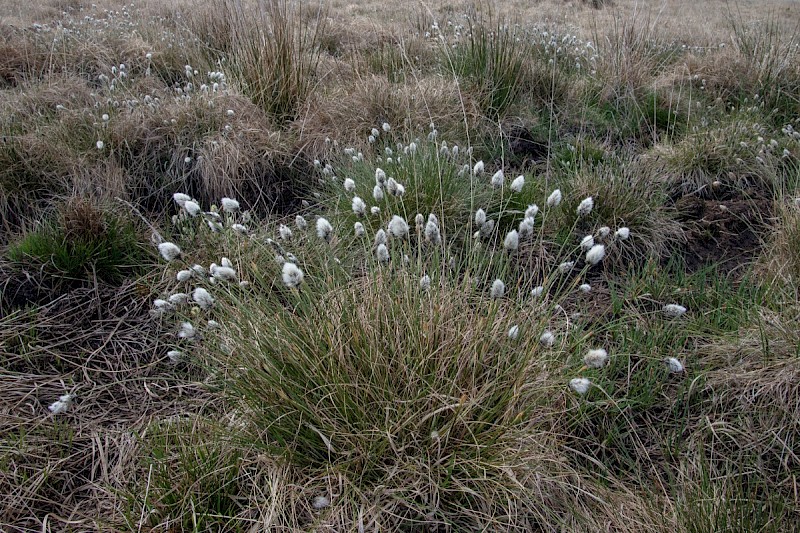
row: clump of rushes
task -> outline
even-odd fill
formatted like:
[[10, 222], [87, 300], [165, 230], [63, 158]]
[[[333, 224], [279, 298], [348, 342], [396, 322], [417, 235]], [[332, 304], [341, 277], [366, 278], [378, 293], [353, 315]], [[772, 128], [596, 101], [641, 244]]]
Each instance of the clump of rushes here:
[[[479, 179], [482, 170], [467, 167], [459, 179], [472, 183], [471, 202], [459, 202], [441, 194], [441, 176], [425, 177], [426, 161], [439, 156], [438, 140], [397, 147], [407, 157], [377, 170], [369, 159], [343, 154], [344, 165], [334, 172], [347, 180], [345, 188], [335, 182], [319, 199], [313, 230], [298, 216], [293, 233], [287, 220], [278, 220], [263, 233], [238, 234], [234, 227], [246, 218], [227, 197], [222, 216], [197, 206], [195, 217], [187, 211], [192, 198], [175, 195], [184, 213], [180, 222], [211, 233], [219, 242], [220, 264], [175, 267], [172, 263], [193, 260], [175, 244], [160, 246], [168, 267], [182, 273], [169, 278], [194, 285], [190, 296], [180, 291], [156, 300], [154, 317], [175, 316], [177, 326], [171, 360], [182, 361], [190, 354], [226, 378], [222, 389], [244, 417], [240, 429], [256, 447], [282, 456], [292, 465], [312, 475], [333, 467], [363, 492], [387, 486], [397, 470], [418, 472], [394, 491], [391, 516], [397, 528], [427, 516], [426, 505], [444, 479], [470, 490], [438, 494], [443, 520], [469, 530], [482, 524], [469, 509], [490, 504], [543, 512], [531, 493], [545, 494], [552, 506], [547, 512], [560, 515], [575, 505], [578, 495], [556, 482], [537, 447], [529, 448], [524, 430], [539, 404], [554, 395], [576, 393], [580, 402], [592, 401], [591, 386], [610, 372], [605, 348], [590, 349], [583, 359], [590, 377], [574, 376], [563, 350], [574, 350], [566, 306], [575, 304], [572, 294], [592, 288], [580, 278], [626, 244], [611, 231], [584, 227], [596, 207], [593, 197], [585, 197], [577, 210], [567, 210], [577, 222], [565, 228], [563, 202], [573, 200], [557, 189], [537, 200], [548, 205], [541, 216], [535, 203], [522, 210], [506, 209], [503, 198], [510, 193], [498, 179]], [[351, 195], [353, 190], [385, 189], [381, 210], [367, 214], [366, 201]], [[530, 249], [547, 249], [549, 257], [533, 275], [523, 266]], [[455, 160], [438, 171], [455, 180], [463, 164]], [[552, 241], [547, 235], [569, 232], [569, 247]], [[520, 525], [523, 515], [507, 508], [508, 524]], [[354, 216], [354, 233], [334, 231]], [[517, 477], [524, 482], [508, 484], [509, 456]], [[498, 229], [520, 223], [525, 232]], [[402, 181], [409, 185], [404, 194], [397, 194]], [[536, 305], [534, 314], [522, 310]]]

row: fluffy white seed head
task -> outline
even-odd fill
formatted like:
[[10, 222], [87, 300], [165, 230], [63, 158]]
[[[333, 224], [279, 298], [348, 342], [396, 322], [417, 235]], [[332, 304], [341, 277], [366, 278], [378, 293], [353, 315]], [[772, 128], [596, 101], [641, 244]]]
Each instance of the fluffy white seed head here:
[[316, 220], [316, 228], [317, 236], [321, 239], [326, 241], [330, 241], [333, 231], [333, 227], [327, 219], [321, 217]]
[[191, 197], [183, 193], [178, 192], [173, 194], [173, 199], [176, 204], [180, 207], [183, 208], [185, 203], [186, 202], [191, 200]]
[[358, 216], [364, 216], [366, 212], [367, 205], [359, 196], [353, 197], [351, 206], [354, 213]]
[[194, 217], [200, 214], [202, 210], [201, 209], [200, 205], [196, 202], [192, 200], [187, 200], [189, 201], [185, 201], [183, 206], [186, 211], [190, 216]]
[[178, 338], [189, 340], [194, 338], [196, 334], [196, 330], [190, 322], [183, 322], [178, 333]]
[[201, 287], [197, 287], [199, 288], [195, 288], [192, 294], [192, 298], [200, 307], [202, 309], [206, 310], [212, 307], [214, 303], [214, 299], [207, 290]]
[[495, 279], [491, 286], [490, 295], [493, 298], [502, 298], [505, 293], [505, 285], [503, 281], [499, 279]]
[[431, 279], [429, 275], [425, 274], [420, 280], [419, 285], [420, 285], [420, 289], [425, 292], [429, 291], [431, 287]]
[[158, 249], [162, 257], [167, 261], [171, 261], [177, 258], [181, 253], [181, 251], [179, 247], [173, 243], [169, 242], [163, 242], [158, 245]]
[[535, 223], [533, 218], [524, 218], [519, 225], [518, 232], [520, 238], [526, 238], [534, 234]]
[[595, 243], [594, 239], [592, 235], [586, 235], [582, 240], [580, 244], [581, 249], [585, 251], [587, 251], [592, 248], [595, 244]]
[[394, 178], [388, 178], [386, 181], [386, 189], [389, 194], [394, 195], [396, 194], [398, 184]]
[[188, 303], [189, 299], [189, 294], [178, 292], [173, 294], [168, 297], [168, 303], [173, 306], [177, 306], [182, 305]]
[[101, 139], [96, 142], [96, 146], [98, 150], [103, 150], [104, 148], [104, 143]]
[[527, 208], [524, 215], [525, 218], [535, 219], [536, 215], [538, 214], [539, 210], [538, 206], [536, 204], [532, 204], [527, 207]]
[[565, 261], [567, 262], [562, 262], [557, 268], [559, 273], [563, 274], [567, 273], [573, 269], [574, 265], [574, 261]]
[[479, 176], [483, 174], [484, 170], [484, 162], [481, 160], [476, 163], [473, 168], [473, 175], [475, 176]]
[[622, 227], [617, 230], [615, 234], [617, 238], [621, 240], [625, 240], [629, 238], [630, 234], [630, 229], [626, 227]]
[[490, 183], [493, 188], [499, 188], [503, 186], [504, 180], [504, 173], [502, 169], [500, 169], [491, 177]]
[[388, 122], [384, 122], [382, 125], [382, 130], [387, 133], [391, 130], [391, 127], [389, 123]]
[[600, 238], [604, 238], [608, 236], [610, 234], [611, 230], [608, 226], [603, 226], [598, 229], [598, 237]]
[[182, 352], [178, 350], [169, 350], [166, 355], [169, 359], [171, 363], [175, 364], [179, 362], [182, 357]]
[[383, 229], [380, 229], [376, 232], [374, 240], [374, 245], [377, 246], [381, 244], [385, 245], [388, 241], [386, 233]]
[[668, 304], [663, 307], [663, 312], [667, 317], [672, 318], [677, 318], [685, 314], [688, 308], [678, 304]]
[[292, 288], [298, 287], [302, 283], [304, 276], [303, 272], [295, 263], [287, 262], [282, 265], [282, 278], [283, 282], [287, 287]]
[[280, 224], [279, 227], [279, 235], [282, 240], [289, 240], [293, 237], [293, 233], [290, 227], [284, 224]]
[[577, 213], [579, 217], [584, 217], [590, 214], [594, 206], [593, 198], [590, 196], [581, 201], [577, 209]]
[[597, 265], [605, 256], [605, 246], [601, 244], [597, 244], [592, 246], [586, 254], [586, 262], [592, 265]]
[[480, 208], [476, 211], [474, 219], [476, 226], [481, 227], [486, 223], [487, 217], [486, 212], [481, 208]]
[[441, 243], [441, 233], [438, 224], [431, 220], [428, 220], [425, 226], [424, 232], [426, 241], [430, 242], [437, 245]]
[[591, 385], [591, 381], [586, 378], [573, 378], [569, 383], [569, 388], [579, 395], [583, 395], [587, 393]]
[[381, 211], [379, 207], [377, 206], [372, 206], [370, 209], [370, 213], [374, 216], [375, 216], [379, 215]]
[[537, 286], [531, 290], [531, 296], [534, 298], [538, 298], [543, 294], [544, 288], [543, 286]]
[[670, 372], [674, 373], [678, 373], [684, 371], [684, 366], [681, 361], [673, 357], [665, 358], [665, 362]]
[[388, 224], [388, 228], [389, 232], [393, 237], [398, 238], [407, 238], [409, 231], [409, 227], [406, 221], [401, 217], [397, 215], [394, 215]]
[[376, 184], [373, 188], [373, 190], [372, 195], [376, 202], [381, 202], [384, 198], [384, 193], [383, 189], [380, 185]]
[[543, 346], [548, 347], [552, 347], [555, 342], [555, 336], [551, 331], [547, 330], [543, 332], [540, 338], [540, 342]]
[[512, 181], [510, 188], [512, 191], [517, 193], [521, 192], [525, 184], [525, 178], [522, 174]]
[[178, 282], [183, 282], [187, 281], [192, 277], [193, 273], [193, 271], [189, 269], [179, 271], [176, 275], [176, 278]]
[[71, 405], [72, 400], [74, 396], [70, 394], [66, 394], [60, 396], [58, 400], [49, 405], [48, 409], [55, 415], [64, 413], [68, 410]]
[[248, 231], [246, 226], [242, 224], [238, 223], [236, 223], [231, 225], [231, 229], [237, 234], [240, 235], [245, 235]]
[[601, 368], [607, 363], [608, 359], [608, 355], [605, 349], [600, 348], [590, 350], [586, 353], [583, 360], [585, 365], [590, 368]]
[[237, 200], [225, 197], [227, 198], [222, 198], [221, 202], [223, 210], [227, 213], [234, 213], [240, 210], [240, 205]]
[[378, 260], [382, 263], [388, 263], [390, 259], [389, 251], [385, 244], [382, 243], [377, 245], [376, 252], [376, 256]]
[[506, 236], [504, 240], [504, 247], [507, 251], [512, 252], [517, 250], [519, 246], [519, 233], [515, 230], [511, 230]]
[[224, 267], [233, 268], [233, 265], [231, 261], [226, 257], [222, 257], [221, 260], [221, 265]]
[[347, 192], [353, 192], [355, 189], [355, 181], [349, 178], [344, 179], [344, 187]]
[[306, 219], [302, 216], [298, 214], [295, 218], [295, 224], [298, 229], [303, 230], [307, 228], [307, 223]]
[[331, 504], [330, 499], [324, 496], [316, 496], [312, 501], [312, 507], [316, 510], [320, 510], [326, 508]]
[[508, 335], [509, 339], [513, 340], [517, 340], [519, 336], [519, 326], [515, 325], [513, 325], [508, 331]]
[[579, 290], [583, 293], [589, 293], [591, 290], [591, 285], [586, 283], [579, 285]]
[[384, 171], [380, 168], [376, 168], [375, 174], [375, 178], [376, 184], [381, 185], [382, 185], [387, 181], [387, 177], [385, 171]]
[[221, 266], [217, 266], [211, 270], [211, 274], [214, 279], [222, 281], [226, 281], [231, 282], [236, 281], [238, 277], [236, 271], [231, 267]]
[[354, 230], [356, 238], [357, 237], [362, 237], [365, 233], [365, 229], [362, 223], [357, 221], [354, 225]]
[[562, 199], [562, 194], [560, 189], [555, 189], [549, 196], [546, 201], [546, 205], [549, 207], [556, 207], [561, 203]]

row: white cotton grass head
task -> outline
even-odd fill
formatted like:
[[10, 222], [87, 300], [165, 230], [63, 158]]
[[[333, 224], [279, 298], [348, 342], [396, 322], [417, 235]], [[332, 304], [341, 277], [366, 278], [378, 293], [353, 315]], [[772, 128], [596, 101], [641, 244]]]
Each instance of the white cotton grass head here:
[[221, 202], [223, 210], [227, 213], [234, 213], [240, 210], [240, 205], [238, 201], [234, 199], [225, 197], [226, 198], [222, 198]]
[[503, 186], [504, 180], [504, 173], [502, 169], [500, 169], [491, 177], [490, 183], [493, 188], [499, 188]]
[[376, 184], [373, 188], [373, 190], [372, 194], [375, 201], [378, 202], [382, 201], [384, 198], [384, 193], [383, 189], [380, 185]]
[[524, 215], [525, 218], [535, 219], [535, 218], [539, 211], [539, 207], [535, 204], [530, 204], [527, 208]]
[[545, 204], [549, 207], [557, 207], [561, 202], [563, 197], [560, 189], [555, 189], [548, 197]]
[[587, 393], [591, 385], [591, 381], [586, 378], [574, 378], [570, 380], [569, 385], [570, 389], [576, 393], [576, 394], [583, 395]]
[[158, 245], [158, 249], [162, 257], [167, 261], [171, 261], [175, 259], [180, 256], [181, 252], [180, 248], [175, 244], [171, 242], [163, 242]]
[[620, 240], [626, 240], [630, 237], [630, 232], [629, 228], [625, 227], [621, 227], [615, 232], [615, 236]]
[[359, 197], [355, 196], [352, 200], [351, 206], [354, 213], [358, 216], [364, 216], [366, 212], [367, 206], [365, 202]]
[[606, 237], [611, 233], [611, 229], [607, 226], [603, 226], [598, 229], [597, 233], [599, 238], [601, 238], [601, 239]]
[[207, 290], [201, 287], [196, 287], [192, 293], [192, 298], [200, 307], [202, 309], [206, 310], [211, 308], [214, 304], [214, 299]]
[[555, 342], [555, 335], [551, 331], [547, 330], [542, 333], [539, 340], [541, 344], [546, 347], [552, 347]]
[[532, 289], [530, 295], [534, 298], [538, 298], [542, 295], [544, 291], [544, 287], [542, 286], [537, 286]]
[[212, 278], [217, 280], [231, 282], [235, 281], [239, 278], [236, 272], [232, 267], [222, 266], [214, 266], [210, 271]]
[[385, 171], [384, 171], [380, 168], [376, 168], [375, 173], [375, 178], [376, 184], [381, 185], [382, 185], [387, 181], [387, 177]]
[[519, 224], [518, 228], [519, 238], [526, 238], [533, 235], [535, 227], [535, 222], [533, 218], [524, 218]]
[[191, 267], [192, 271], [196, 274], [203, 276], [207, 273], [206, 269], [202, 266], [198, 264], [196, 264]]
[[592, 235], [586, 235], [581, 241], [580, 246], [582, 250], [587, 251], [592, 248], [595, 244], [595, 243], [594, 239]]
[[678, 373], [683, 372], [684, 366], [681, 361], [674, 357], [669, 357], [664, 360], [668, 368], [671, 373]]
[[382, 125], [382, 130], [386, 133], [388, 133], [391, 129], [391, 127], [389, 123], [388, 122], [384, 122]]
[[186, 211], [190, 216], [194, 217], [198, 215], [202, 212], [200, 205], [196, 202], [192, 200], [187, 200], [189, 201], [185, 201], [183, 206]]
[[387, 246], [382, 243], [377, 245], [376, 252], [376, 256], [379, 261], [384, 264], [389, 262], [390, 258], [389, 252]]
[[370, 213], [374, 216], [375, 216], [379, 215], [381, 211], [379, 207], [377, 206], [372, 206], [370, 209]]
[[581, 292], [585, 294], [590, 292], [591, 290], [591, 285], [587, 283], [583, 283], [585, 284], [582, 284], [578, 287], [580, 291]]
[[607, 363], [609, 358], [606, 350], [602, 348], [589, 350], [586, 354], [583, 359], [586, 366], [590, 368], [601, 368]]
[[183, 322], [179, 330], [178, 334], [178, 338], [189, 340], [194, 338], [196, 334], [196, 330], [190, 322]]
[[71, 405], [74, 395], [70, 394], [65, 394], [60, 396], [58, 400], [52, 403], [48, 407], [49, 411], [55, 415], [62, 414], [68, 410]]
[[406, 238], [409, 233], [409, 227], [406, 221], [401, 217], [397, 215], [394, 215], [388, 224], [388, 228], [389, 232], [393, 237], [398, 238]]
[[105, 145], [104, 146], [104, 142], [102, 140], [98, 140], [96, 143], [96, 146], [98, 150], [103, 150]]
[[181, 360], [183, 353], [179, 350], [169, 350], [166, 355], [169, 359], [171, 363], [176, 364]]
[[381, 244], [385, 245], [388, 241], [386, 233], [383, 229], [380, 229], [376, 232], [374, 240], [374, 245], [377, 246]]
[[481, 160], [474, 165], [473, 170], [473, 175], [475, 176], [479, 176], [483, 174], [485, 168], [484, 164], [485, 163]]
[[498, 278], [493, 281], [490, 291], [491, 298], [502, 298], [505, 293], [505, 285], [503, 281]]
[[387, 192], [392, 195], [395, 195], [397, 190], [398, 183], [397, 182], [394, 178], [388, 178], [385, 185], [386, 187]]
[[173, 194], [173, 199], [176, 204], [180, 207], [183, 208], [185, 203], [186, 202], [191, 200], [191, 197], [183, 193], [177, 192]]
[[293, 233], [290, 227], [284, 224], [280, 224], [278, 229], [279, 237], [283, 240], [289, 240], [293, 237]]
[[357, 221], [354, 225], [354, 232], [356, 237], [361, 237], [366, 234], [364, 233], [366, 232], [364, 227], [362, 223]]
[[481, 227], [486, 223], [487, 217], [486, 212], [481, 208], [479, 208], [475, 213], [474, 219], [475, 221], [476, 226]]
[[662, 310], [665, 315], [670, 318], [676, 318], [680, 317], [686, 313], [687, 308], [681, 305], [677, 304], [668, 304], [663, 306]]
[[189, 269], [179, 271], [176, 275], [176, 278], [178, 282], [184, 282], [188, 281], [192, 277], [194, 273], [193, 270]]
[[233, 266], [232, 262], [226, 257], [222, 257], [221, 260], [221, 265], [224, 267], [232, 268]]
[[248, 231], [247, 227], [245, 225], [238, 223], [236, 223], [231, 225], [231, 229], [238, 235], [246, 235]]
[[301, 215], [297, 215], [295, 218], [295, 224], [296, 226], [299, 230], [303, 230], [307, 228], [307, 222], [305, 218]]
[[330, 499], [324, 496], [316, 496], [312, 501], [312, 505], [313, 509], [318, 510], [324, 509], [330, 505]]
[[282, 265], [282, 280], [285, 285], [290, 288], [296, 288], [301, 284], [304, 278], [303, 272], [295, 263], [287, 262]]
[[513, 325], [508, 331], [507, 335], [510, 340], [514, 341], [518, 339], [520, 330], [518, 325]]
[[440, 229], [438, 224], [432, 220], [428, 220], [425, 225], [424, 233], [426, 241], [435, 244], [440, 244], [442, 241]]
[[577, 213], [579, 217], [584, 217], [589, 215], [594, 207], [594, 203], [593, 198], [590, 196], [581, 201], [577, 209]]
[[512, 252], [517, 250], [519, 246], [519, 235], [517, 230], [511, 230], [506, 236], [504, 240], [504, 247], [506, 251]]
[[330, 241], [333, 232], [333, 228], [329, 221], [325, 218], [321, 217], [316, 220], [316, 228], [317, 236], [321, 239], [325, 240], [326, 242]]
[[586, 254], [586, 262], [592, 265], [597, 265], [605, 256], [605, 246], [601, 244], [597, 244], [592, 246]]
[[573, 268], [576, 262], [572, 261], [566, 261], [558, 265], [557, 269], [560, 274], [564, 274], [570, 272]]
[[425, 274], [419, 281], [420, 289], [425, 292], [429, 291], [431, 287], [431, 279], [429, 275]]
[[188, 293], [178, 292], [173, 294], [168, 297], [168, 302], [170, 305], [177, 306], [182, 305], [188, 303], [189, 299]]
[[424, 226], [426, 221], [424, 215], [421, 213], [417, 213], [414, 218], [415, 224], [418, 230], [422, 229]]
[[510, 188], [513, 192], [520, 193], [525, 185], [525, 178], [522, 174], [512, 181]]
[[353, 192], [355, 189], [355, 181], [350, 178], [346, 178], [344, 181], [343, 186], [344, 184], [344, 189], [348, 192]]

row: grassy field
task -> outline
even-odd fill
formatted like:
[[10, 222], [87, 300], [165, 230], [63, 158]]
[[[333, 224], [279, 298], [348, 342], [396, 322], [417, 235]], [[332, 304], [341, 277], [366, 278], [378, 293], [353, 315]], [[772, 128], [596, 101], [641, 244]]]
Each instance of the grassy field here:
[[800, 532], [800, 7], [793, 1], [638, 2], [622, 0], [397, 3], [247, 0], [107, 2], [6, 0], [0, 7], [0, 490], [0, 528], [4, 531], [461, 531]]

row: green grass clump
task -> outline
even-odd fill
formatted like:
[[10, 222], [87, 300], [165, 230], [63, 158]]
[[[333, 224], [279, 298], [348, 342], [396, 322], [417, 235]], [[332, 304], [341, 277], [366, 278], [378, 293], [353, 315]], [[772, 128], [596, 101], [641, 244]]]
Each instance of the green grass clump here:
[[99, 280], [113, 283], [120, 282], [123, 278], [140, 270], [150, 254], [141, 244], [137, 228], [127, 219], [112, 213], [99, 210], [86, 201], [77, 200], [66, 206], [59, 220], [44, 224], [9, 246], [7, 256], [10, 260], [24, 265], [30, 268], [41, 269], [53, 276], [71, 280]]

